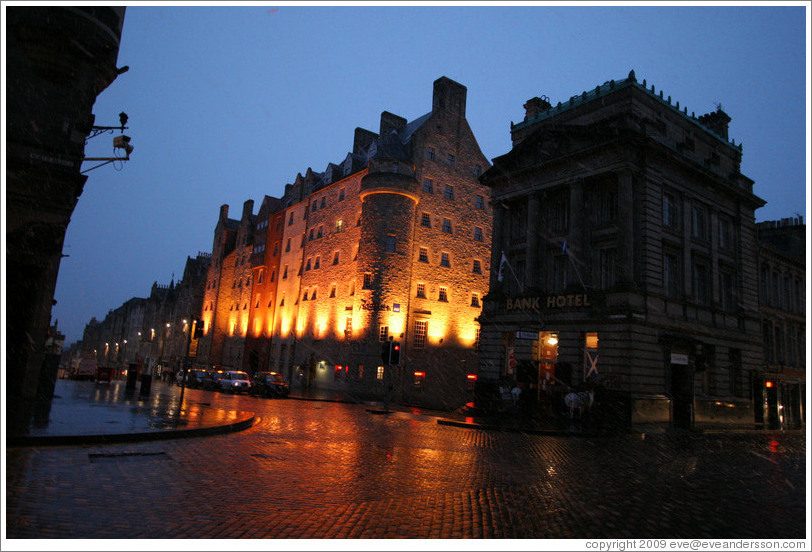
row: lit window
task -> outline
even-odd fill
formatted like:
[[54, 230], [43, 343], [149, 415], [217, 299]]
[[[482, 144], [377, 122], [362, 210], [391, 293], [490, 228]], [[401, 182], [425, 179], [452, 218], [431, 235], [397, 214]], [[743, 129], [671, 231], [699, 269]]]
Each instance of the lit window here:
[[425, 348], [428, 320], [415, 320], [414, 331], [414, 342], [413, 344], [414, 348]]
[[425, 372], [420, 371], [416, 371], [415, 373], [414, 371], [414, 383], [415, 387], [420, 387], [423, 385], [425, 378]]
[[585, 348], [590, 349], [598, 349], [598, 332], [586, 332], [585, 335]]
[[430, 178], [425, 178], [423, 182], [423, 191], [427, 193], [433, 193], [433, 182]]
[[346, 317], [345, 322], [345, 327], [344, 332], [346, 337], [350, 339], [352, 332], [352, 317]]
[[483, 232], [482, 228], [478, 227], [475, 227], [474, 234], [474, 240], [477, 241], [483, 241]]
[[335, 232], [338, 233], [342, 232], [343, 228], [343, 220], [337, 220], [336, 223]]
[[448, 185], [445, 187], [444, 198], [449, 199], [453, 200], [454, 198], [454, 190], [453, 186]]
[[452, 233], [452, 230], [451, 223], [450, 219], [444, 218], [443, 220], [442, 231], [446, 233]]
[[444, 252], [441, 255], [441, 259], [440, 266], [445, 267], [450, 267], [450, 262], [448, 253]]
[[423, 212], [421, 216], [421, 226], [429, 228], [431, 227], [430, 218], [430, 217], [429, 213]]
[[426, 297], [425, 284], [423, 283], [418, 283], [417, 286], [417, 297], [420, 298], [424, 298]]
[[384, 372], [385, 368], [382, 366], [378, 366], [377, 371], [377, 375], [376, 373], [377, 380], [383, 380], [384, 376]]
[[419, 262], [423, 262], [428, 263], [429, 261], [427, 248], [423, 247], [422, 246], [419, 250]]
[[447, 288], [443, 286], [439, 286], [439, 293], [438, 300], [444, 302], [448, 302], [448, 299]]

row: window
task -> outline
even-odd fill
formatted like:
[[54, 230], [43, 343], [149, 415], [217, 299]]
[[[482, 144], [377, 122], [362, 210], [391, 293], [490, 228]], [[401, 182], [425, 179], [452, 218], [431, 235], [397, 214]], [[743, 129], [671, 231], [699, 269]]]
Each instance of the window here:
[[398, 173], [399, 169], [399, 166], [397, 162], [394, 162], [392, 165], [392, 172], [397, 173]]
[[725, 250], [733, 250], [732, 225], [731, 221], [726, 217], [720, 217], [719, 222], [719, 248]]
[[709, 305], [711, 300], [710, 277], [710, 273], [707, 264], [704, 262], [695, 260], [693, 264], [693, 274], [694, 296], [697, 302], [702, 305]]
[[335, 228], [335, 232], [338, 233], [342, 232], [343, 228], [343, 220], [337, 220], [336, 223]]
[[312, 300], [316, 300], [317, 296], [317, 288], [314, 288], [312, 292], [311, 299]]
[[334, 257], [332, 263], [334, 265], [338, 265], [339, 263], [340, 253], [341, 252], [337, 251], [335, 252], [334, 253]]
[[285, 295], [283, 294], [280, 301], [280, 307], [285, 305]]
[[476, 274], [481, 274], [482, 272], [481, 261], [479, 260], [473, 260], [473, 265], [472, 272]]
[[326, 207], [326, 197], [322, 197], [321, 200], [320, 204], [320, 208], [322, 209]]
[[313, 201], [312, 208], [312, 212], [316, 212], [318, 209], [318, 199], [314, 199]]
[[[564, 291], [569, 283], [569, 258], [565, 255], [558, 255], [554, 257], [553, 290], [559, 292]], [[509, 281], [507, 278], [505, 281]]]
[[303, 301], [308, 301], [308, 291], [306, 288], [303, 293], [302, 300]]
[[614, 183], [607, 183], [596, 186], [592, 193], [592, 198], [594, 205], [593, 212], [594, 220], [598, 223], [609, 223], [616, 220], [617, 212], [617, 191]]
[[307, 271], [311, 270], [311, 258], [308, 258], [306, 261], [305, 271]]
[[313, 228], [311, 228], [309, 234], [309, 240], [312, 241], [315, 239], [314, 235], [315, 229]]
[[288, 238], [286, 244], [285, 252], [290, 252], [291, 246], [291, 240], [292, 239]]
[[378, 366], [377, 369], [376, 379], [379, 380], [383, 380], [384, 378], [384, 372], [385, 368], [382, 366]]
[[448, 302], [448, 298], [447, 289], [445, 286], [439, 286], [438, 300], [444, 302]]
[[282, 229], [281, 228], [283, 223], [283, 217], [278, 217], [280, 218], [277, 218], [276, 230], [278, 231]]
[[663, 259], [663, 285], [664, 291], [667, 297], [673, 299], [682, 299], [682, 279], [680, 257], [675, 253], [665, 253]]
[[481, 166], [477, 164], [474, 168], [474, 173], [477, 177], [481, 176], [482, 172], [482, 168]]
[[454, 198], [454, 190], [453, 186], [449, 185], [446, 185], [444, 193], [444, 197], [447, 199], [453, 200]]
[[449, 219], [445, 218], [443, 220], [442, 231], [446, 233], [452, 233], [451, 221]]
[[332, 283], [329, 297], [331, 298], [335, 298], [336, 294], [336, 284], [333, 284]]
[[372, 273], [365, 273], [364, 275], [363, 288], [366, 289], [371, 289], [372, 287]]
[[480, 301], [479, 294], [475, 293], [472, 293], [471, 300], [471, 306], [479, 308], [481, 305]]
[[273, 269], [272, 272], [270, 281], [273, 282], [275, 281], [275, 269]]
[[426, 298], [426, 294], [425, 285], [424, 283], [418, 283], [417, 286], [417, 292], [416, 296], [419, 298]]
[[729, 311], [734, 311], [736, 306], [734, 298], [734, 279], [731, 270], [720, 270], [719, 278], [720, 301], [722, 309]]
[[600, 283], [601, 289], [608, 289], [615, 285], [616, 281], [616, 248], [605, 248], [600, 250], [599, 266], [600, 272]]
[[455, 166], [455, 159], [454, 155], [450, 154], [448, 154], [447, 157], [447, 164], [452, 167]]
[[692, 237], [703, 240], [708, 240], [708, 213], [702, 206], [694, 205], [692, 208]]
[[319, 225], [316, 237], [318, 238], [322, 238], [323, 234], [323, 225]]
[[[565, 232], [568, 228], [569, 201], [568, 194], [568, 190], [559, 190], [550, 194], [544, 204], [544, 217], [548, 222], [549, 228], [552, 232], [559, 233]], [[524, 222], [526, 219], [526, 211], [522, 209], [515, 214], [511, 213], [511, 218], [516, 223], [511, 225], [511, 232], [523, 234], [525, 229]], [[512, 231], [515, 225], [516, 232]]]
[[[339, 194], [338, 199], [339, 203], [345, 199], [345, 189], [341, 187]], [[345, 174], [349, 173], [349, 171], [351, 167], [352, 166], [348, 164], [346, 168], [345, 169]]]
[[423, 191], [427, 193], [433, 193], [434, 188], [433, 186], [433, 182], [430, 178], [425, 178], [423, 182]]
[[430, 217], [429, 213], [423, 212], [421, 216], [421, 226], [429, 228], [431, 227], [430, 218]]
[[414, 348], [419, 349], [425, 347], [427, 331], [428, 320], [415, 320], [414, 329], [414, 340], [413, 344]]
[[288, 273], [288, 265], [285, 265], [282, 277], [282, 279], [287, 279]]
[[447, 252], [443, 252], [442, 254], [441, 252], [441, 259], [440, 266], [445, 267], [450, 267], [450, 264], [449, 255]]
[[423, 384], [425, 380], [425, 372], [421, 371], [415, 371], [414, 374], [414, 386], [417, 387], [421, 387]]
[[345, 320], [345, 327], [344, 331], [345, 337], [350, 338], [352, 334], [352, 317], [348, 316]]
[[477, 194], [475, 201], [475, 207], [478, 209], [485, 209], [485, 200], [484, 196], [478, 195]]
[[306, 241], [306, 237], [305, 233], [302, 233], [301, 237], [300, 248], [303, 248], [305, 245]]
[[483, 240], [483, 232], [482, 228], [478, 227], [475, 227], [474, 232], [474, 240], [477, 241], [482, 242]]
[[388, 235], [386, 239], [386, 251], [389, 252], [394, 252], [396, 249], [396, 236], [390, 235]]
[[677, 198], [671, 193], [665, 192], [663, 195], [663, 224], [664, 226], [675, 230], [680, 228], [679, 217], [679, 206], [677, 202]]
[[354, 280], [350, 282], [350, 287], [349, 294], [350, 296], [354, 296], [355, 292], [355, 282]]
[[427, 248], [423, 247], [420, 247], [419, 252], [419, 262], [423, 262], [428, 263], [429, 261]]
[[481, 327], [477, 327], [475, 333], [475, 337], [474, 346], [475, 350], [480, 351], [481, 339]]
[[389, 327], [387, 326], [381, 325], [379, 331], [379, 342], [386, 342], [388, 341], [389, 331]]
[[314, 270], [320, 268], [320, 256], [316, 256], [314, 262]]
[[291, 210], [289, 218], [288, 225], [292, 225], [294, 220], [294, 212], [292, 211]]
[[435, 158], [435, 152], [434, 148], [430, 147], [428, 147], [426, 151], [426, 158], [432, 160], [436, 159]]

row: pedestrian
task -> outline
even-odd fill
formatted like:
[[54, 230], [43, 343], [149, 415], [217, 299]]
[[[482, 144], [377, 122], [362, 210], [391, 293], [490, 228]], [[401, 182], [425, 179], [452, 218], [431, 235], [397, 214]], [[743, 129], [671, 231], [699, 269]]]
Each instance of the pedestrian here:
[[512, 400], [514, 407], [518, 407], [522, 391], [518, 384], [519, 383], [515, 383], [511, 390], [511, 394]]

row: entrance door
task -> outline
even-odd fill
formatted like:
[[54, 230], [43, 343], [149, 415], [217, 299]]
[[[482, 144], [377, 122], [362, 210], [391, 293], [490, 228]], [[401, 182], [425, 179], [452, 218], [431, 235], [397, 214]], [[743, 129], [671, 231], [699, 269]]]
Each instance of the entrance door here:
[[671, 370], [672, 421], [672, 425], [676, 428], [685, 429], [691, 429], [693, 425], [694, 381], [693, 382], [694, 375], [692, 367], [686, 364], [675, 364], [671, 363]]

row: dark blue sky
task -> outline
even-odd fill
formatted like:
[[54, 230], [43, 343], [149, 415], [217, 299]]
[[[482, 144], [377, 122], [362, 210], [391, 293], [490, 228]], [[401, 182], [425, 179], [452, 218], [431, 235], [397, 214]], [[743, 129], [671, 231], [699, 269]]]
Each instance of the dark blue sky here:
[[[808, 106], [808, 3], [791, 6], [521, 6], [387, 6], [383, 7], [227, 6], [131, 6], [127, 9], [118, 64], [131, 67], [100, 95], [94, 107], [97, 125], [117, 125], [119, 111], [128, 112], [133, 160], [117, 168], [111, 165], [91, 171], [67, 233], [53, 313], [69, 342], [80, 339], [84, 326], [94, 316], [99, 319], [131, 297], [146, 297], [154, 280], [164, 285], [181, 276], [186, 257], [210, 250], [220, 205], [229, 204], [232, 218], [239, 218], [244, 200], [253, 199], [257, 209], [264, 195], [280, 196], [300, 171], [323, 171], [329, 162], [340, 162], [351, 148], [355, 126], [377, 131], [382, 110], [413, 120], [431, 110], [432, 81], [444, 75], [468, 87], [467, 118], [485, 156], [491, 159], [510, 151], [509, 123], [523, 119], [526, 99], [545, 94], [554, 104], [612, 79], [624, 79], [630, 70], [697, 116], [714, 110], [718, 102], [731, 117], [730, 138], [743, 145], [742, 173], [755, 180], [755, 192], [769, 203], [756, 213], [759, 221], [806, 214]], [[112, 154], [112, 135], [102, 135], [88, 142], [88, 157]]]

